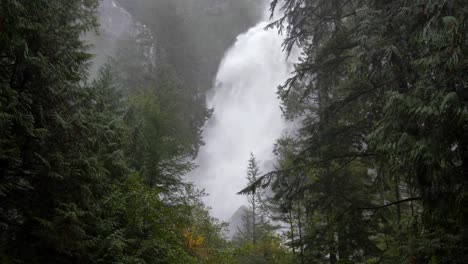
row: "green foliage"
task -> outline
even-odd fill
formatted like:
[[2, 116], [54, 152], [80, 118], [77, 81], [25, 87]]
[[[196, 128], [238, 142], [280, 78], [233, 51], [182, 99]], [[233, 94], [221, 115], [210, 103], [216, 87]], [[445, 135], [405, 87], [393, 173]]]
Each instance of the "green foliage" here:
[[234, 253], [234, 257], [237, 263], [247, 264], [252, 263], [279, 264], [294, 263], [292, 255], [288, 253], [286, 248], [281, 245], [281, 239], [278, 237], [272, 236], [268, 238], [265, 237], [261, 239], [254, 244], [251, 242], [246, 242], [241, 244], [235, 249]]
[[195, 157], [201, 144], [201, 129], [210, 114], [198, 97], [198, 92], [193, 87], [184, 85], [181, 80], [170, 65], [161, 64], [156, 57], [148, 55], [155, 44], [150, 33], [142, 29], [142, 33], [135, 36], [128, 36], [122, 39], [118, 44], [117, 54], [113, 60], [114, 69], [117, 80], [123, 87], [123, 92], [129, 100], [129, 107], [126, 118], [128, 126], [132, 128], [130, 132], [130, 139], [126, 152], [132, 168], [141, 172], [147, 182], [153, 187], [164, 188], [168, 191], [172, 191], [180, 185], [182, 176], [192, 169], [190, 160]]
[[135, 174], [114, 186], [113, 191], [99, 208], [103, 215], [103, 220], [97, 225], [100, 240], [98, 254], [95, 259], [97, 263], [195, 263], [195, 261], [184, 249], [182, 233], [182, 221], [175, 210], [165, 204], [160, 198], [160, 194], [150, 187], [144, 184], [139, 175]]
[[466, 64], [468, 33], [468, 7], [466, 1], [306, 1], [288, 0], [283, 2], [274, 0], [271, 6], [273, 10], [281, 8], [285, 15], [271, 25], [287, 32], [285, 47], [289, 51], [298, 46], [304, 53], [294, 75], [279, 91], [286, 117], [299, 120], [303, 123], [297, 137], [279, 140], [278, 151], [281, 166], [278, 171], [264, 175], [255, 186], [270, 182], [276, 194], [272, 203], [279, 218], [290, 222], [291, 250], [299, 249], [302, 263], [366, 263], [370, 261], [382, 263], [462, 263], [466, 250], [462, 242], [466, 229], [466, 211], [463, 205], [466, 200], [467, 150], [466, 146], [467, 128]]
[[[96, 0], [7, 0], [0, 3], [0, 259], [4, 263], [443, 263], [464, 263], [466, 248], [466, 176], [468, 172], [468, 114], [467, 105], [468, 5], [463, 0], [379, 1], [346, 0], [284, 1], [284, 16], [273, 25], [285, 30], [288, 37], [284, 45], [288, 51], [297, 46], [305, 52], [292, 77], [279, 91], [287, 118], [300, 118], [301, 128], [297, 136], [279, 139], [276, 151], [279, 158], [278, 171], [261, 176], [253, 155], [250, 161], [248, 175], [251, 210], [245, 217], [244, 231], [234, 243], [225, 242], [222, 234], [225, 225], [212, 218], [201, 199], [205, 194], [180, 179], [194, 166], [190, 162], [201, 144], [201, 128], [211, 112], [204, 105], [203, 94], [211, 84], [219, 58], [236, 35], [256, 20], [257, 12], [250, 1], [216, 1], [208, 8], [210, 1], [138, 1], [130, 11], [147, 27], [139, 25], [133, 34], [119, 41], [117, 54], [110, 66], [103, 67], [94, 83], [86, 81], [89, 62], [88, 46], [82, 41], [83, 34], [96, 28]], [[287, 225], [284, 242], [263, 215], [266, 211]], [[265, 197], [265, 183], [271, 183], [272, 197]], [[245, 13], [241, 24], [233, 14]], [[273, 11], [281, 1], [274, 0], [272, 6]]]
[[[103, 67], [95, 81], [88, 83], [87, 72], [90, 56], [81, 38], [87, 31], [96, 29], [96, 9], [99, 1], [89, 0], [55, 1], [1, 1], [0, 8], [0, 247], [0, 263], [218, 263], [232, 255], [221, 234], [223, 225], [211, 217], [201, 201], [201, 195], [189, 185], [181, 181], [181, 176], [192, 168], [189, 159], [195, 155], [200, 144], [200, 130], [209, 112], [193, 98], [194, 92], [182, 85], [170, 67], [159, 67], [156, 75], [152, 75], [152, 57], [140, 50], [141, 63], [134, 62], [128, 67], [122, 67], [122, 62]], [[184, 230], [195, 230], [197, 237], [203, 237], [200, 252], [195, 252], [187, 245]], [[135, 79], [143, 76], [153, 78], [140, 82]]]
[[[90, 115], [89, 106], [93, 106], [92, 89], [81, 87], [80, 81], [85, 79], [86, 60], [90, 57], [85, 52], [85, 48], [79, 39], [81, 33], [96, 27], [95, 11], [97, 1], [69, 1], [65, 4], [60, 1], [2, 1], [0, 11], [2, 28], [1, 45], [1, 66], [0, 79], [1, 89], [0, 110], [2, 118], [0, 150], [2, 202], [0, 206], [1, 224], [1, 255], [13, 262], [42, 263], [68, 263], [72, 260], [88, 262], [90, 257], [87, 252], [94, 244], [93, 238], [88, 232], [97, 218], [92, 212], [95, 199], [99, 199], [107, 187], [104, 179], [106, 171], [99, 163], [103, 160], [91, 148], [100, 136], [94, 133], [96, 127], [103, 125], [105, 120]], [[103, 148], [106, 142], [99, 142]]]
[[[247, 199], [249, 207], [242, 217], [242, 226], [238, 228], [237, 232], [233, 238], [233, 243], [236, 247], [234, 257], [238, 263], [292, 263], [292, 258], [285, 248], [282, 244], [282, 240], [277, 233], [277, 228], [270, 223], [267, 214], [270, 212], [266, 202], [267, 198], [266, 191], [259, 188], [252, 192], [247, 194]], [[256, 182], [261, 174], [257, 161], [252, 153], [251, 154], [248, 163], [246, 180], [247, 178], [248, 186]]]
[[[265, 198], [265, 191], [258, 189], [254, 192], [247, 194], [248, 209], [242, 217], [242, 227], [238, 230], [234, 238], [237, 244], [243, 244], [250, 241], [254, 246], [259, 240], [271, 236], [271, 232], [274, 228], [269, 224], [266, 218], [265, 213], [262, 209], [262, 205]], [[257, 181], [257, 177], [259, 177], [261, 172], [258, 164], [252, 152], [250, 156], [248, 163], [246, 180], [247, 178], [247, 184], [250, 185]]]

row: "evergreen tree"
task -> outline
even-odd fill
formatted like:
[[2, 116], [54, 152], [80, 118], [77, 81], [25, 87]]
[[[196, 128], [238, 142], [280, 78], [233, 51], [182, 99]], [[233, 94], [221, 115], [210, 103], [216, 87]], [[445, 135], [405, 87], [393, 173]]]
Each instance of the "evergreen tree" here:
[[[160, 78], [157, 91], [145, 91], [149, 100], [131, 94], [115, 68], [104, 66], [95, 82], [87, 83], [87, 68], [91, 57], [87, 52], [88, 46], [80, 39], [85, 32], [96, 29], [96, 8], [99, 1], [87, 0], [60, 1], [56, 0], [34, 1], [13, 0], [0, 2], [0, 176], [0, 263], [204, 263], [222, 258], [226, 246], [221, 241], [221, 229], [214, 219], [207, 217], [208, 211], [197, 198], [180, 192], [187, 185], [180, 182], [180, 176], [191, 168], [185, 158], [194, 155], [199, 144], [200, 122], [184, 122], [181, 109], [187, 101], [177, 102], [181, 98], [190, 99], [174, 81], [172, 77]], [[196, 225], [209, 244], [206, 255], [193, 254], [185, 244], [184, 228]], [[143, 151], [144, 160], [138, 162], [137, 153], [132, 147], [133, 143]], [[188, 209], [199, 215], [194, 220], [186, 214]], [[175, 185], [179, 191], [174, 193], [162, 191]], [[188, 195], [189, 205], [177, 198]], [[141, 125], [142, 132], [135, 134], [135, 125]], [[150, 182], [155, 176], [158, 181]], [[144, 169], [153, 166], [154, 170]]]
[[[243, 223], [242, 227], [238, 230], [238, 234], [236, 235], [236, 239], [245, 242], [250, 241], [254, 246], [261, 238], [265, 230], [264, 230], [267, 224], [265, 217], [261, 210], [262, 201], [264, 200], [265, 196], [264, 192], [261, 190], [258, 192], [247, 193], [247, 197], [248, 207], [249, 209], [243, 217]], [[254, 156], [253, 153], [250, 153], [250, 157], [248, 162], [247, 173], [246, 179], [247, 179], [249, 185], [255, 182], [260, 175], [260, 169]]]
[[[237, 233], [233, 239], [234, 244], [238, 246], [238, 251], [235, 256], [239, 263], [280, 263], [289, 257], [281, 246], [279, 237], [276, 233], [276, 227], [270, 224], [266, 214], [265, 202], [267, 197], [264, 190], [259, 189], [254, 192], [247, 193], [248, 209], [242, 217], [242, 226], [238, 228]], [[256, 182], [261, 174], [258, 164], [253, 154], [251, 153], [248, 163], [246, 179], [250, 185]]]
[[91, 146], [96, 142], [95, 130], [99, 126], [87, 110], [93, 103], [90, 90], [82, 87], [81, 82], [86, 79], [86, 65], [88, 57], [85, 46], [80, 40], [81, 34], [96, 27], [95, 12], [98, 1], [51, 1], [2, 1], [0, 12], [2, 28], [0, 49], [1, 59], [1, 102], [0, 107], [1, 115], [1, 193], [2, 201], [0, 206], [1, 224], [1, 250], [2, 262], [57, 263], [91, 262], [87, 251], [93, 246], [93, 225], [97, 220], [93, 211], [95, 202], [106, 188], [105, 172]]
[[278, 91], [284, 102], [285, 115], [290, 119], [300, 118], [302, 125], [293, 150], [286, 165], [278, 171], [265, 175], [244, 191], [253, 191], [265, 182], [276, 184], [277, 200], [283, 208], [294, 208], [287, 204], [297, 198], [304, 206], [304, 215], [294, 217], [298, 223], [304, 216], [307, 224], [305, 236], [301, 240], [309, 263], [365, 262], [394, 263], [400, 262], [423, 263], [462, 263], [466, 248], [463, 244], [465, 211], [460, 203], [466, 201], [465, 178], [466, 149], [465, 145], [467, 117], [465, 64], [461, 63], [466, 56], [467, 30], [467, 4], [463, 1], [305, 1], [289, 0], [284, 2], [272, 1], [271, 9], [282, 8], [284, 16], [271, 25], [287, 32], [285, 46], [290, 52], [296, 45], [304, 51], [304, 56], [296, 67], [294, 76]]

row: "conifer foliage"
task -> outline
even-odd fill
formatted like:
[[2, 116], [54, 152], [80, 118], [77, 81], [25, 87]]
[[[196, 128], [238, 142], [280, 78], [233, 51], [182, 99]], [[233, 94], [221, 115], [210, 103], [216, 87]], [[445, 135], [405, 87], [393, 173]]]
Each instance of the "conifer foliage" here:
[[300, 263], [464, 263], [466, 253], [466, 220], [467, 140], [468, 110], [467, 106], [468, 6], [466, 1], [441, 1], [437, 0], [407, 1], [316, 0], [312, 1], [289, 0], [281, 1], [274, 0], [271, 4], [272, 10], [281, 9], [285, 15], [271, 25], [286, 33], [285, 49], [289, 51], [297, 47], [303, 50], [301, 61], [296, 66], [294, 75], [279, 91], [287, 118], [300, 120], [301, 126], [298, 136], [280, 140], [277, 149], [280, 160], [279, 170], [263, 176], [242, 192], [252, 192], [264, 183], [271, 183], [274, 191], [278, 218], [291, 219], [291, 232], [300, 236], [290, 235], [292, 249], [301, 248]]
[[93, 212], [95, 200], [101, 197], [106, 188], [106, 182], [102, 181], [106, 174], [101, 158], [94, 149], [111, 142], [100, 142], [96, 130], [101, 131], [98, 127], [105, 125], [99, 116], [93, 116], [95, 106], [94, 89], [83, 87], [82, 82], [86, 76], [86, 63], [90, 56], [85, 51], [85, 47], [79, 38], [82, 33], [96, 27], [95, 11], [97, 2], [80, 0], [63, 2], [54, 1], [2, 1], [1, 6], [1, 100], [1, 188], [1, 255], [8, 254], [6, 262], [22, 259], [28, 263], [67, 262], [88, 262], [90, 256], [86, 253], [94, 242], [90, 232], [97, 218]]
[[[270, 223], [269, 215], [269, 209], [267, 203], [268, 196], [265, 190], [260, 188], [252, 192], [246, 194], [247, 198], [248, 207], [244, 212], [242, 219], [242, 225], [238, 228], [237, 232], [233, 238], [233, 243], [237, 248], [234, 256], [238, 263], [269, 263], [273, 264], [280, 263], [291, 263], [290, 255], [286, 248], [281, 245], [281, 238], [277, 231], [277, 227]], [[246, 179], [248, 184], [254, 184], [261, 175], [260, 167], [254, 155], [251, 153], [248, 162]]]
[[[227, 259], [224, 253], [226, 246], [221, 233], [223, 225], [209, 216], [208, 210], [201, 201], [201, 194], [179, 179], [193, 166], [186, 160], [195, 153], [200, 141], [200, 129], [209, 111], [205, 110], [189, 122], [181, 122], [182, 116], [192, 93], [182, 93], [175, 76], [161, 70], [157, 78], [147, 82], [144, 90], [136, 84], [142, 80], [124, 82], [121, 77], [133, 74], [129, 69], [106, 66], [102, 68], [96, 80], [89, 82], [87, 70], [92, 56], [86, 52], [89, 47], [82, 39], [83, 34], [97, 29], [96, 9], [99, 4], [97, 0], [9, 0], [0, 2], [0, 263], [220, 263], [219, 259]], [[186, 230], [196, 233], [198, 243], [195, 249], [186, 243]], [[139, 56], [145, 58], [134, 70], [144, 73], [150, 56]], [[194, 109], [204, 109], [203, 105], [193, 105]]]
[[[265, 217], [262, 212], [262, 203], [265, 198], [264, 192], [260, 189], [252, 193], [247, 194], [248, 210], [242, 219], [243, 223], [242, 227], [239, 229], [235, 239], [239, 240], [239, 242], [249, 242], [255, 245], [260, 240], [262, 236], [266, 235], [266, 230], [267, 225]], [[254, 156], [252, 152], [248, 161], [247, 174], [247, 178], [248, 184], [254, 183], [260, 175], [260, 169]]]
[[[205, 8], [209, 0], [190, 3], [192, 13], [179, 1], [140, 1], [143, 5], [130, 11], [148, 25], [137, 24], [133, 33], [119, 41], [117, 51], [110, 65], [102, 67], [95, 80], [89, 80], [88, 71], [92, 56], [82, 34], [97, 30], [97, 0], [2, 0], [0, 4], [0, 263], [148, 263], [342, 263], [402, 263], [433, 264], [466, 263], [467, 245], [468, 107], [468, 2], [464, 0], [272, 0], [271, 11], [281, 9], [283, 16], [270, 25], [286, 34], [284, 48], [288, 51], [298, 48], [304, 51], [292, 77], [278, 90], [285, 116], [301, 125], [296, 135], [279, 138], [275, 149], [278, 159], [278, 170], [262, 175], [255, 157], [251, 154], [247, 174], [248, 186], [241, 193], [247, 194], [250, 206], [238, 235], [231, 244], [223, 238], [224, 224], [211, 217], [202, 200], [204, 193], [181, 178], [195, 166], [191, 162], [202, 143], [202, 126], [210, 115], [203, 98], [222, 52], [247, 21], [253, 21], [258, 10], [247, 10], [244, 21], [227, 30], [212, 21], [236, 21], [235, 16], [225, 20], [221, 14], [227, 10], [244, 10], [244, 1], [215, 2], [229, 9]], [[220, 42], [207, 40], [214, 31], [226, 34]], [[152, 23], [154, 7], [161, 7], [157, 24]], [[203, 26], [202, 34], [177, 34]], [[278, 230], [269, 223], [270, 219], [284, 226]], [[131, 7], [130, 1], [121, 1]]]

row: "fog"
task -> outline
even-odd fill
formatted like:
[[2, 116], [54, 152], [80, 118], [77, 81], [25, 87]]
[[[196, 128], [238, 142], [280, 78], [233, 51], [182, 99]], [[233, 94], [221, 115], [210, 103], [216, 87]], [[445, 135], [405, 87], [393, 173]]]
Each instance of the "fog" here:
[[130, 14], [118, 4], [120, 3], [113, 0], [101, 0], [98, 10], [99, 25], [100, 25], [98, 32], [89, 32], [83, 37], [85, 41], [91, 45], [90, 53], [94, 55], [91, 66], [89, 70], [91, 80], [95, 78], [99, 70], [111, 57], [115, 55], [115, 51], [118, 40], [122, 35], [129, 33], [134, 23]]

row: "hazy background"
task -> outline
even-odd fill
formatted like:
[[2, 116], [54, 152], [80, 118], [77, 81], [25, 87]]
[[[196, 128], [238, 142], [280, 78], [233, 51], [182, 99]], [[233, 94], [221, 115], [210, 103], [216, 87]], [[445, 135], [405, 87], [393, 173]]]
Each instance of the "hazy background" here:
[[[275, 89], [287, 79], [291, 71], [292, 59], [288, 59], [281, 47], [283, 37], [278, 35], [277, 30], [265, 30], [269, 18], [268, 1], [254, 0], [103, 0], [99, 9], [101, 26], [98, 34], [88, 34], [87, 39], [94, 45], [92, 52], [97, 55], [91, 68], [92, 77], [100, 66], [113, 57], [119, 57], [116, 61], [119, 67], [132, 68], [131, 62], [138, 61], [137, 56], [146, 56], [139, 61], [150, 59], [153, 68], [157, 68], [159, 64], [170, 65], [184, 87], [192, 90], [190, 94], [196, 94], [194, 105], [201, 104], [213, 110], [212, 116], [206, 123], [203, 134], [205, 145], [201, 147], [194, 162], [199, 167], [187, 176], [187, 180], [195, 182], [199, 188], [204, 188], [209, 195], [205, 200], [212, 210], [214, 216], [226, 221], [245, 202], [245, 198], [235, 194], [246, 185], [245, 175], [249, 153], [252, 152], [260, 162], [262, 172], [267, 172], [274, 167], [272, 150], [276, 139], [284, 132], [286, 124], [282, 117]], [[194, 107], [185, 112], [193, 114], [195, 122], [206, 122], [197, 116], [204, 110]], [[136, 74], [132, 76], [121, 76], [121, 82], [125, 83], [125, 79], [138, 78], [142, 79], [146, 77]], [[144, 51], [137, 51], [143, 47]]]

